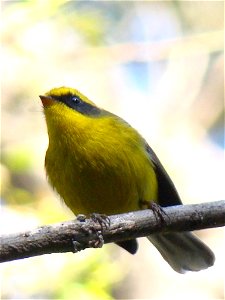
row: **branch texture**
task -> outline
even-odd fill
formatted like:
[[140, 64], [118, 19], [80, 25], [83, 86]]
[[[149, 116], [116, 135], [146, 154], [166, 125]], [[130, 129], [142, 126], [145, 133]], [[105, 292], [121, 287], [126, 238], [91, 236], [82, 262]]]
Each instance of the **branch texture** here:
[[[167, 207], [163, 208], [163, 219], [158, 216], [151, 210], [145, 210], [110, 216], [110, 228], [103, 228], [102, 232], [105, 243], [116, 242], [129, 239], [147, 236], [154, 233], [167, 232], [177, 232], [197, 230], [209, 228], [220, 227], [225, 225], [225, 200], [207, 203], [192, 205], [182, 205]], [[77, 252], [75, 245], [79, 245], [79, 250], [91, 247], [95, 247], [98, 245], [90, 242], [96, 240], [99, 231], [102, 229], [100, 224], [90, 219], [69, 221], [48, 226], [43, 226], [30, 231], [20, 233], [1, 236], [0, 262], [10, 261], [39, 255], [63, 252]]]

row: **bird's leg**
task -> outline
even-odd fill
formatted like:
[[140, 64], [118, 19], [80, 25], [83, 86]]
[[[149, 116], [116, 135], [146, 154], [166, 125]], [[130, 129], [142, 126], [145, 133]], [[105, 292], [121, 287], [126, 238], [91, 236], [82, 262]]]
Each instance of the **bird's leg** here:
[[104, 243], [103, 234], [102, 234], [104, 229], [108, 229], [110, 226], [110, 220], [108, 216], [103, 214], [96, 213], [92, 213], [90, 216], [91, 220], [96, 224], [96, 223], [100, 225], [101, 229], [100, 230], [96, 230], [96, 229], [93, 225], [92, 230], [96, 233], [97, 237], [96, 239], [89, 242], [89, 244], [91, 247], [98, 248], [102, 247]]
[[106, 229], [108, 229], [110, 226], [110, 220], [108, 216], [104, 214], [94, 213], [93, 212], [90, 216], [90, 217], [94, 222], [99, 224], [101, 226], [101, 230]]
[[[83, 250], [88, 247], [96, 248], [100, 248], [102, 247], [104, 243], [103, 234], [102, 235], [103, 230], [109, 228], [110, 224], [110, 220], [108, 216], [102, 214], [94, 213], [90, 215], [90, 221], [94, 222], [96, 224], [91, 223], [84, 227], [82, 223], [85, 223], [87, 219], [88, 220], [86, 216], [82, 214], [77, 215], [77, 220], [81, 223], [80, 226], [81, 230], [87, 235], [92, 235], [93, 233], [97, 236], [93, 238], [93, 239], [89, 241], [87, 245], [76, 240], [72, 240], [74, 251], [77, 252]], [[95, 225], [100, 225], [100, 229], [97, 229]]]
[[141, 200], [140, 199], [139, 204], [142, 210], [143, 209], [151, 209], [155, 217], [159, 222], [164, 223], [165, 223], [165, 217], [169, 217], [168, 216], [161, 206], [156, 203], [152, 201]]
[[[82, 250], [83, 250], [89, 246], [87, 245], [83, 242], [81, 242], [74, 238], [73, 240], [72, 238], [72, 241], [74, 253], [78, 252]], [[86, 216], [82, 214], [78, 214], [75, 219], [81, 223], [85, 223], [87, 219], [87, 217]], [[84, 224], [80, 224], [80, 228], [84, 233], [84, 234], [88, 235], [90, 234], [90, 230], [85, 227], [81, 226]]]

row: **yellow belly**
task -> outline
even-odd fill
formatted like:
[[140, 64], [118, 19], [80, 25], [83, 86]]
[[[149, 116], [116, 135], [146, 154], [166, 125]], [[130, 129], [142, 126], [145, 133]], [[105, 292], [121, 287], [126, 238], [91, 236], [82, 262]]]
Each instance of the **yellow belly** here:
[[[63, 118], [59, 123], [57, 135], [53, 137], [49, 136], [50, 143], [46, 155], [46, 170], [50, 182], [70, 209], [76, 214], [82, 213], [86, 215], [93, 213], [116, 214], [140, 209], [139, 204], [139, 200], [153, 201], [157, 201], [157, 182], [155, 173], [150, 159], [145, 149], [144, 142], [140, 135], [132, 128], [128, 125], [117, 120], [107, 118], [106, 121], [97, 119], [93, 122], [90, 121], [90, 127], [78, 131], [76, 126], [64, 127]], [[81, 128], [81, 120], [79, 120], [79, 125]], [[85, 119], [85, 127], [88, 123]]]
[[70, 209], [76, 214], [82, 213], [86, 215], [94, 212], [108, 214], [106, 215], [121, 213], [140, 209], [139, 204], [139, 200], [153, 201], [157, 201], [157, 185], [155, 173], [150, 162], [146, 156], [141, 153], [129, 153], [130, 149], [125, 149], [105, 155], [102, 150], [94, 152], [92, 149], [92, 157], [88, 159], [84, 157], [74, 158], [71, 152], [68, 156], [58, 151], [53, 151], [49, 148], [46, 157], [46, 169], [50, 182], [60, 195]]

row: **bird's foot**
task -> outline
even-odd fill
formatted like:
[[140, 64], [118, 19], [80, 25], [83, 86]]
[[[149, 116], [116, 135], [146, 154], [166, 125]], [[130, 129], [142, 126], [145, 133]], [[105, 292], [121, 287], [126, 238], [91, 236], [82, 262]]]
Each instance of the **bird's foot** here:
[[158, 222], [165, 223], [166, 221], [165, 222], [166, 216], [168, 219], [168, 216], [161, 206], [154, 202], [150, 201], [140, 200], [140, 207], [143, 209], [148, 209], [152, 210], [153, 213], [155, 217]]
[[[72, 237], [73, 252], [75, 253], [85, 249], [88, 247], [85, 242], [77, 240], [76, 235], [73, 239]], [[88, 229], [85, 227], [84, 227], [82, 223], [85, 223], [87, 219], [87, 217], [83, 214], [79, 214], [76, 216], [76, 220], [80, 222], [80, 228], [81, 230], [85, 235], [90, 234]]]
[[166, 216], [167, 218], [168, 216], [161, 206], [155, 203], [156, 202], [151, 202], [150, 204], [150, 208], [152, 211], [155, 217], [158, 221], [161, 221], [161, 223], [165, 223], [166, 222], [165, 220]]
[[[91, 248], [100, 248], [104, 245], [103, 230], [107, 229], [110, 225], [110, 221], [109, 217], [103, 214], [94, 213], [90, 215], [90, 219], [89, 220], [93, 222], [88, 224], [82, 225], [88, 220], [86, 216], [82, 214], [77, 215], [77, 219], [81, 224], [80, 228], [86, 236], [90, 236], [93, 238], [89, 241], [87, 246], [84, 242], [80, 242], [76, 240], [72, 240], [74, 251], [75, 252], [77, 252], [83, 250], [88, 247]], [[96, 225], [100, 225], [100, 229], [96, 229]], [[94, 234], [95, 236], [92, 235]]]
[[103, 247], [104, 243], [104, 239], [102, 233], [102, 231], [100, 230], [93, 229], [94, 232], [96, 236], [91, 240], [90, 240], [88, 244], [89, 244], [89, 247], [94, 248], [99, 248]]
[[96, 223], [98, 223], [101, 227], [102, 232], [104, 229], [108, 229], [110, 226], [110, 220], [108, 216], [104, 214], [94, 213], [93, 212], [90, 216], [91, 220]]
[[110, 220], [108, 216], [103, 214], [96, 213], [92, 213], [90, 216], [91, 220], [96, 224], [96, 223], [100, 225], [100, 230], [96, 230], [95, 226], [92, 227], [92, 229], [96, 235], [97, 237], [97, 238], [89, 242], [89, 245], [92, 247], [96, 248], [100, 248], [104, 245], [104, 241], [103, 234], [104, 229], [108, 229], [110, 226]]

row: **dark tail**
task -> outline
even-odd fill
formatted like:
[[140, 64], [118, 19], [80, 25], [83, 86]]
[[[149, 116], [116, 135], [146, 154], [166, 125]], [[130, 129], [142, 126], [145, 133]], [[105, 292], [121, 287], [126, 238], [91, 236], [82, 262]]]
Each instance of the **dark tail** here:
[[148, 237], [148, 238], [158, 250], [171, 267], [176, 271], [180, 273], [185, 273], [185, 271], [199, 271], [207, 268], [213, 265], [215, 260], [213, 252], [202, 242], [195, 236], [191, 233], [187, 232], [183, 232], [181, 233], [174, 233], [158, 234], [154, 234]]

